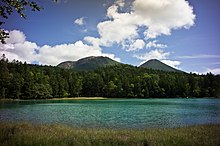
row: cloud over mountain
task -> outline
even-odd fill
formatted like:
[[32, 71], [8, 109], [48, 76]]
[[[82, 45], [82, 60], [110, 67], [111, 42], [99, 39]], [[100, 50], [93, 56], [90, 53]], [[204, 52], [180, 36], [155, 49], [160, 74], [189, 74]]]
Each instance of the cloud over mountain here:
[[7, 58], [11, 61], [14, 59], [22, 61], [25, 61], [29, 63], [34, 62], [38, 62], [41, 64], [52, 65], [56, 65], [61, 62], [69, 60], [77, 60], [84, 57], [93, 56], [106, 56], [120, 62], [120, 58], [116, 58], [114, 54], [102, 53], [102, 49], [99, 47], [85, 44], [81, 41], [78, 41], [74, 43], [64, 44], [62, 44], [54, 46], [45, 45], [40, 47], [36, 43], [32, 42], [26, 40], [26, 36], [23, 32], [16, 30], [14, 30], [9, 32], [10, 36], [10, 38], [6, 40], [6, 44], [0, 44], [0, 52], [1, 54], [5, 54]]
[[155, 50], [151, 50], [151, 51], [144, 54], [139, 55], [135, 55], [135, 57], [141, 60], [149, 60], [157, 58], [159, 60], [165, 59], [171, 54], [168, 52], [163, 51], [165, 50], [156, 49]]

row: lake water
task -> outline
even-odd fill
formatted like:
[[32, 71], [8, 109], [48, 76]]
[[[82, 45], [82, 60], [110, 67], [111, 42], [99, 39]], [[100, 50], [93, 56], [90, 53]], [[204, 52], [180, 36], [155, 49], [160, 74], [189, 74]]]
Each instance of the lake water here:
[[212, 123], [220, 123], [220, 99], [111, 99], [107, 100], [76, 100], [44, 101], [46, 100], [38, 101], [17, 101], [0, 103], [0, 121], [27, 121], [38, 124], [44, 123], [45, 124], [57, 123], [66, 124], [74, 127], [103, 128], [120, 128], [124, 129], [126, 128], [131, 129], [158, 128], [174, 127], [203, 124]]

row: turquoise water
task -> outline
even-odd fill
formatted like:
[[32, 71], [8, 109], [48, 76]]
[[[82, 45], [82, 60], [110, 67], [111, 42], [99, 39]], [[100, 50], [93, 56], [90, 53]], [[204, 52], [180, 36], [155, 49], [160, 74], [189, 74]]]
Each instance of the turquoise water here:
[[220, 99], [110, 99], [108, 100], [76, 100], [54, 101], [23, 101], [5, 102], [0, 104], [0, 121], [29, 121], [36, 124], [47, 123], [45, 124], [57, 123], [66, 124], [75, 127], [98, 128], [96, 127], [105, 128], [139, 129], [150, 128], [158, 128], [175, 127], [193, 125], [212, 123], [220, 123]]

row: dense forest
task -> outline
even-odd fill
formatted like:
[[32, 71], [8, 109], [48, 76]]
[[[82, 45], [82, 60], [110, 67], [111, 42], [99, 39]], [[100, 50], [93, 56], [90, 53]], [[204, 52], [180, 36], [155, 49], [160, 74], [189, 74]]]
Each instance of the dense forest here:
[[85, 71], [79, 72], [68, 69], [64, 69], [57, 67], [47, 66], [31, 65], [17, 61], [10, 62], [2, 55], [0, 62], [0, 98], [27, 99], [44, 99], [62, 97], [95, 97], [100, 96], [100, 97], [123, 98], [147, 98], [190, 97], [220, 97], [220, 76], [209, 73], [205, 75], [200, 75], [184, 73], [167, 72], [136, 67], [122, 64], [113, 66], [109, 66], [97, 69], [93, 71]]

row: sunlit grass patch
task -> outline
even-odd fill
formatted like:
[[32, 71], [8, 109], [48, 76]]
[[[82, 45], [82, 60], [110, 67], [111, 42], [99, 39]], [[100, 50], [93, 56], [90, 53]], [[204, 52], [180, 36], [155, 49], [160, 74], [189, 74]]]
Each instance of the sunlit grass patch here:
[[127, 130], [105, 129], [79, 128], [74, 128], [63, 125], [56, 124], [48, 125], [35, 125], [28, 123], [0, 123], [0, 145], [5, 146], [21, 145], [22, 146], [39, 145], [60, 146], [75, 145], [79, 146], [82, 145], [89, 146], [116, 145], [136, 145], [140, 146], [151, 145], [176, 145], [180, 146], [193, 145], [216, 146], [220, 145], [220, 124], [212, 125], [206, 125], [185, 127], [181, 128], [165, 129], [157, 129], [135, 130]]

